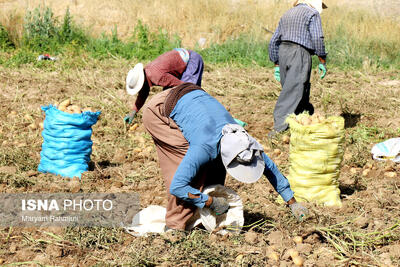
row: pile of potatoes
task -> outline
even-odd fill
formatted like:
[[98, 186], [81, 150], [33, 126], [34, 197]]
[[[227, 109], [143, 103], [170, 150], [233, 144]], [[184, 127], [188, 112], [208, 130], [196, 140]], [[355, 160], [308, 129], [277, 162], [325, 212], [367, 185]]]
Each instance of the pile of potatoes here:
[[67, 99], [58, 104], [57, 102], [55, 105], [60, 111], [66, 112], [71, 114], [76, 113], [80, 113], [88, 111], [92, 112], [96, 112], [95, 111], [94, 109], [89, 107], [87, 108], [81, 109], [78, 105], [72, 104], [71, 99]]
[[[290, 248], [286, 250], [282, 257], [275, 251], [275, 246], [271, 246], [267, 248], [267, 257], [272, 260], [276, 262], [279, 262], [279, 260], [284, 260], [287, 264], [288, 262], [287, 261], [291, 259], [294, 265], [297, 266], [303, 266], [304, 264], [304, 258], [301, 256], [299, 251], [295, 248]], [[296, 245], [302, 244], [304, 239], [300, 236], [295, 236], [293, 239]]]
[[322, 115], [317, 113], [315, 113], [311, 116], [310, 116], [307, 114], [301, 114], [297, 116], [296, 117], [296, 121], [302, 125], [306, 126], [316, 124], [325, 122], [326, 118]]

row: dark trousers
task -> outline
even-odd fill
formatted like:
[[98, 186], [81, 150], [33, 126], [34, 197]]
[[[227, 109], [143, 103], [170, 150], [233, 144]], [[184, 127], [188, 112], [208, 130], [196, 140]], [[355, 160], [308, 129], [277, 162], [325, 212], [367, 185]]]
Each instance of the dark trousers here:
[[310, 52], [300, 45], [288, 42], [282, 42], [279, 47], [279, 58], [280, 76], [282, 89], [274, 109], [274, 127], [275, 131], [280, 132], [285, 130], [289, 127], [285, 120], [288, 115], [294, 113], [299, 114], [307, 110], [311, 116], [314, 112], [314, 106], [309, 102], [310, 92], [310, 78], [311, 74], [312, 60]]

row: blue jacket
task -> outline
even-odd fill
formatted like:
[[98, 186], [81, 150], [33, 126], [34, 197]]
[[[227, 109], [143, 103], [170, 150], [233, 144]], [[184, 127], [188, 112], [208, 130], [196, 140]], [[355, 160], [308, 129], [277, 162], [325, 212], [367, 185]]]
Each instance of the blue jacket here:
[[[200, 208], [204, 207], [205, 203], [208, 199], [207, 195], [190, 186], [191, 181], [196, 175], [202, 165], [217, 158], [220, 152], [220, 140], [222, 136], [222, 128], [227, 124], [236, 124], [234, 119], [221, 103], [204, 91], [200, 90], [196, 90], [186, 94], [179, 99], [170, 116], [179, 127], [183, 135], [189, 144], [189, 148], [177, 169], [171, 184], [170, 189], [171, 194]], [[293, 193], [287, 180], [279, 171], [274, 163], [269, 159], [267, 155], [263, 154], [266, 167], [264, 173], [277, 191], [286, 202], [293, 197]], [[199, 198], [189, 198], [188, 193], [199, 196]]]

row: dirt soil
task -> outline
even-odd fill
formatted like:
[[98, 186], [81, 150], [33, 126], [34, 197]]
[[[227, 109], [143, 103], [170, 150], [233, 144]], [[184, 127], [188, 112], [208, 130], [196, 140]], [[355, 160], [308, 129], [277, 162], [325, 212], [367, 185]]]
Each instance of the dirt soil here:
[[[369, 73], [365, 71], [348, 71], [331, 70], [322, 81], [313, 71], [311, 101], [320, 113], [328, 115], [342, 115], [346, 122], [345, 152], [339, 179], [342, 207], [326, 207], [313, 203], [305, 203], [311, 215], [301, 224], [292, 217], [288, 208], [277, 200], [278, 196], [266, 178], [254, 184], [241, 184], [228, 176], [226, 184], [241, 196], [244, 206], [245, 226], [241, 234], [221, 236], [198, 228], [185, 235], [180, 233], [142, 237], [133, 237], [122, 229], [94, 228], [26, 228], [0, 227], [0, 265], [19, 266], [96, 266], [110, 265], [125, 266], [295, 266], [289, 249], [296, 249], [304, 260], [304, 266], [400, 266], [400, 166], [391, 163], [372, 161], [370, 153], [373, 144], [400, 135], [400, 72]], [[65, 68], [58, 62], [47, 62], [40, 68], [29, 66], [18, 69], [0, 69], [0, 143], [0, 193], [35, 192], [136, 192], [140, 194], [141, 208], [150, 205], [166, 205], [166, 194], [153, 143], [143, 126], [140, 112], [135, 122], [140, 126], [131, 131], [123, 122], [123, 117], [129, 110], [130, 99], [124, 91], [125, 74], [134, 63], [115, 60], [98, 62], [82, 59], [82, 64], [72, 68]], [[203, 88], [222, 102], [235, 117], [248, 123], [247, 130], [263, 144], [266, 152], [277, 164], [284, 174], [288, 174], [289, 144], [281, 140], [282, 135], [272, 142], [266, 137], [273, 124], [273, 109], [281, 88], [273, 78], [273, 70], [265, 68], [237, 68], [206, 66], [203, 77]], [[100, 119], [93, 127], [93, 148], [91, 169], [83, 174], [81, 182], [74, 182], [60, 176], [38, 172], [42, 140], [40, 124], [45, 119], [40, 107], [69, 98], [82, 107], [92, 107], [102, 112]], [[273, 153], [274, 149], [280, 149], [282, 153]], [[394, 173], [394, 177], [388, 177], [388, 171]], [[161, 89], [156, 87], [152, 95]]]

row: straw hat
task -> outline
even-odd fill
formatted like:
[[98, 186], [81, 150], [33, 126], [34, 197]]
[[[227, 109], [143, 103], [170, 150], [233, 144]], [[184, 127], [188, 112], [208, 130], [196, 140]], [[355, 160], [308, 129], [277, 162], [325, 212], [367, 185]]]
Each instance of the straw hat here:
[[134, 68], [129, 71], [127, 76], [126, 79], [126, 89], [128, 94], [133, 95], [137, 94], [141, 89], [143, 87], [144, 81], [144, 75], [143, 64], [139, 63], [134, 66]]

